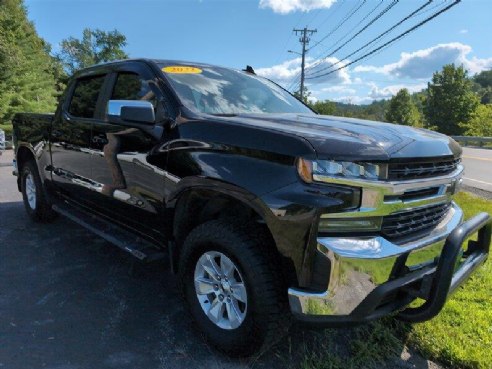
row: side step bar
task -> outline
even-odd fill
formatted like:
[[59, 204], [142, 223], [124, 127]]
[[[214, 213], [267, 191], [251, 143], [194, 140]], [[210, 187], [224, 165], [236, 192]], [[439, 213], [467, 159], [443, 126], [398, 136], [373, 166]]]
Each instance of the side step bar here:
[[158, 249], [156, 245], [119, 226], [107, 221], [102, 218], [71, 205], [67, 202], [63, 202], [52, 206], [54, 211], [78, 224], [132, 255], [142, 261], [149, 262], [163, 259], [168, 257], [167, 252]]

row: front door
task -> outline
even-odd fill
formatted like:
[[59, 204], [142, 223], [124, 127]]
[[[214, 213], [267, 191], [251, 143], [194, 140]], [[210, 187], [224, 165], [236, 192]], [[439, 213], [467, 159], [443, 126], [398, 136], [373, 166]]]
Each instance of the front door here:
[[[92, 170], [92, 180], [101, 185], [99, 200], [96, 205], [99, 210], [123, 224], [141, 232], [156, 238], [165, 225], [164, 207], [163, 203], [164, 191], [164, 171], [160, 168], [151, 164], [147, 160], [151, 151], [160, 143], [160, 137], [154, 137], [143, 130], [110, 123], [106, 120], [94, 123], [91, 144], [91, 149], [93, 153]], [[160, 91], [152, 71], [144, 63], [134, 63], [118, 69], [112, 76], [112, 86], [105, 100], [105, 105], [110, 100], [143, 100], [150, 101], [154, 106], [157, 123], [162, 119], [163, 111]]]

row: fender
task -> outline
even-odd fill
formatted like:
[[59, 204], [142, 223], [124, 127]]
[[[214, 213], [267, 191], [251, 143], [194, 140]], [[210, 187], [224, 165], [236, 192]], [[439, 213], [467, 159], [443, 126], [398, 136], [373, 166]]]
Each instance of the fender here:
[[[312, 258], [313, 247], [309, 247], [313, 241], [313, 236], [315, 220], [319, 216], [318, 211], [321, 204], [325, 208], [346, 206], [347, 202], [340, 200], [341, 196], [352, 199], [355, 197], [351, 189], [333, 188], [326, 186], [319, 186], [318, 193], [312, 194], [313, 186], [307, 186], [299, 181], [268, 193], [262, 196], [258, 196], [239, 186], [216, 179], [190, 176], [177, 183], [175, 190], [168, 195], [167, 208], [173, 212], [182, 196], [190, 191], [199, 190], [210, 191], [227, 196], [239, 202], [254, 211], [264, 223], [268, 229], [275, 243], [276, 248], [280, 255], [292, 265], [291, 269], [295, 275], [290, 281], [301, 286], [309, 285], [311, 277], [311, 268], [306, 268]], [[173, 224], [173, 235], [178, 232]], [[291, 198], [294, 192], [300, 196]], [[320, 205], [320, 193], [323, 193], [322, 200]]]
[[241, 203], [245, 206], [252, 209], [262, 220], [263, 218], [268, 228], [270, 223], [268, 220], [275, 216], [273, 212], [254, 194], [241, 187], [212, 178], [188, 177], [179, 182], [174, 190], [169, 195], [166, 202], [166, 208], [169, 210], [174, 211], [180, 198], [187, 193], [191, 191], [201, 191], [199, 190], [210, 191], [224, 195]]
[[[47, 168], [46, 158], [45, 157], [46, 153], [43, 148], [36, 150], [36, 148], [31, 144], [29, 142], [17, 141], [15, 148], [15, 157], [17, 161], [18, 170], [17, 174], [17, 180], [19, 192], [21, 191], [21, 182], [20, 170], [22, 165], [30, 155], [35, 161], [38, 169], [38, 173], [43, 184], [45, 183], [45, 171], [40, 168]], [[43, 143], [42, 141], [37, 144]], [[49, 164], [49, 158], [48, 161]]]
[[[215, 214], [222, 209], [227, 209], [239, 210], [238, 214], [251, 216], [259, 222], [265, 225], [272, 238], [278, 252], [287, 259], [281, 252], [278, 246], [281, 241], [278, 234], [274, 234], [273, 230], [278, 229], [274, 224], [276, 220], [274, 214], [262, 200], [252, 193], [238, 186], [215, 179], [199, 177], [194, 176], [183, 179], [172, 193], [168, 197], [166, 207], [173, 220], [169, 224], [168, 232], [172, 235], [172, 242], [169, 243], [171, 255], [172, 263], [174, 267], [179, 259], [179, 248], [175, 248], [175, 240], [178, 245], [184, 241], [184, 237], [194, 228], [194, 222], [210, 217], [214, 218]], [[198, 214], [195, 219], [191, 219], [182, 210], [187, 209], [189, 210], [188, 206], [194, 202], [188, 203], [186, 199], [186, 195], [194, 191], [203, 194], [207, 205], [201, 209], [204, 211]], [[286, 262], [292, 265], [286, 268], [291, 271], [288, 275], [295, 275], [294, 266], [288, 259]], [[209, 202], [206, 197], [222, 196], [215, 202]], [[232, 201], [232, 207], [222, 201]], [[242, 213], [240, 209], [246, 209], [247, 213]], [[212, 204], [216, 204], [217, 208], [213, 207], [208, 207]], [[184, 207], [179, 206], [181, 199]], [[239, 204], [239, 209], [234, 207]]]

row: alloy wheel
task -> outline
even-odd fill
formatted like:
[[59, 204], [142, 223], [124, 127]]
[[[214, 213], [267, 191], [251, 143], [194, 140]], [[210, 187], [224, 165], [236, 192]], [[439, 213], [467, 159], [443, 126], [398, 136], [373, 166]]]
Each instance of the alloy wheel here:
[[195, 289], [197, 298], [204, 312], [213, 324], [221, 328], [229, 330], [238, 328], [243, 322], [246, 316], [247, 310], [247, 293], [244, 280], [238, 268], [232, 260], [222, 253], [217, 251], [208, 251], [199, 258], [195, 267], [194, 280]]

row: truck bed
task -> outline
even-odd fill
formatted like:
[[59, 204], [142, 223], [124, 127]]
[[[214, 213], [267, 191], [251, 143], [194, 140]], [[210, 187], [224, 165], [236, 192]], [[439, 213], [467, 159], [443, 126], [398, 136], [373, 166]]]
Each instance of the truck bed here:
[[24, 113], [19, 113], [14, 116], [12, 123], [14, 132], [14, 145], [17, 146], [17, 142], [23, 142], [36, 143], [47, 140], [54, 114]]

